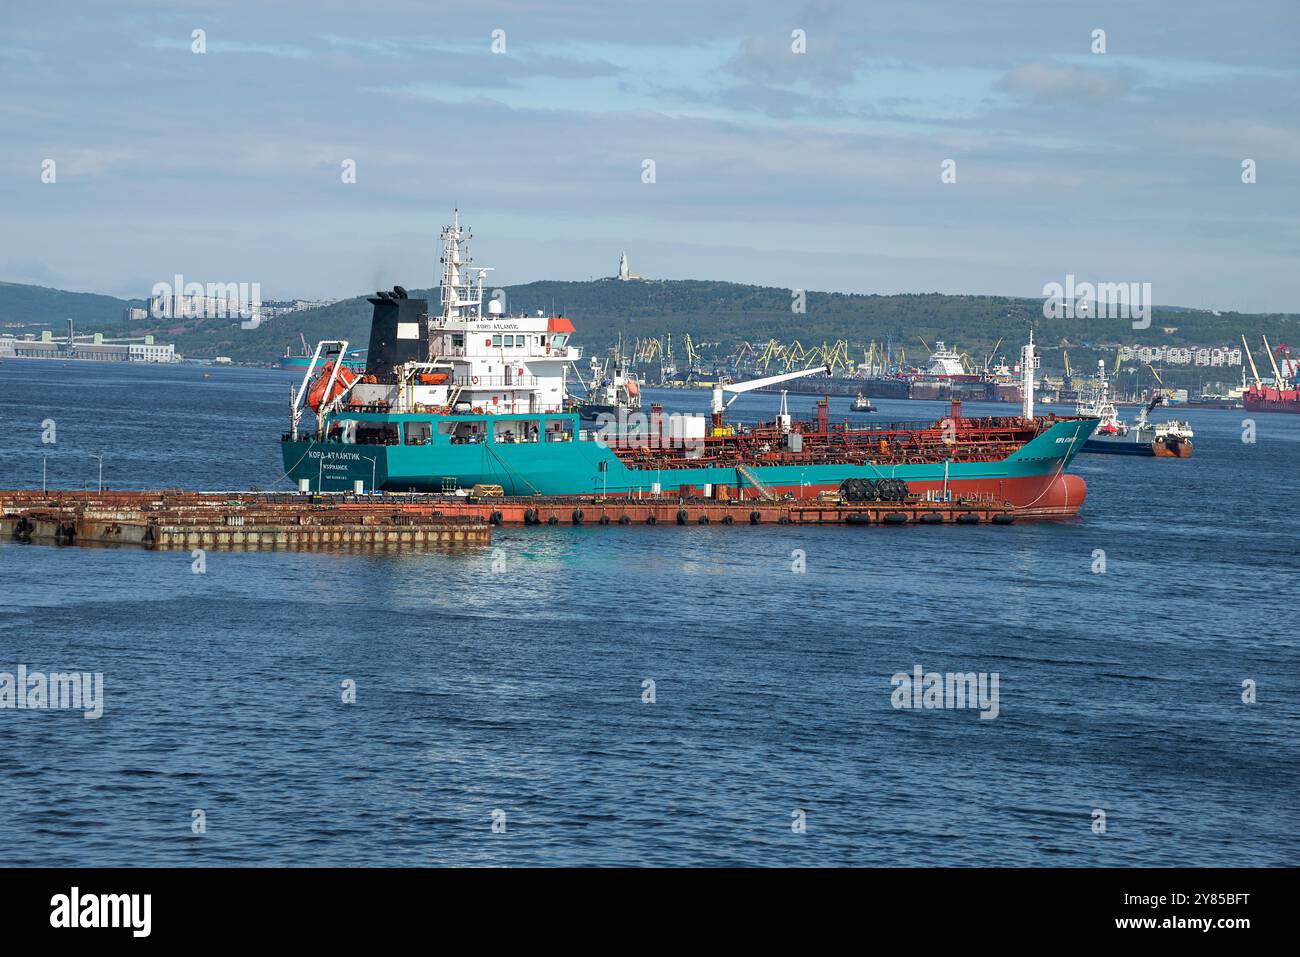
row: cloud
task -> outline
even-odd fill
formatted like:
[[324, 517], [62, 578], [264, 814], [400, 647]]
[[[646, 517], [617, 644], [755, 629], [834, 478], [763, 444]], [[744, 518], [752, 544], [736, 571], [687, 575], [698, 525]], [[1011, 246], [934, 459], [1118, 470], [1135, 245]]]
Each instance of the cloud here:
[[1021, 65], [1010, 71], [998, 82], [997, 87], [1004, 92], [1042, 102], [1082, 101], [1095, 102], [1119, 99], [1130, 93], [1133, 78], [1127, 71], [1097, 67], [1091, 68], [1076, 65], [1035, 62]]

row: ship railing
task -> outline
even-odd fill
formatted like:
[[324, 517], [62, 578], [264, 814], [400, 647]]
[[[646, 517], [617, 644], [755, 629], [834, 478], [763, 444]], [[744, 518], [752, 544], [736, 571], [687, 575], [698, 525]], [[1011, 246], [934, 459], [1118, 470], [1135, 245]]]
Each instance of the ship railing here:
[[454, 384], [463, 387], [519, 386], [536, 387], [539, 383], [538, 377], [530, 375], [474, 376], [463, 375], [455, 377]]

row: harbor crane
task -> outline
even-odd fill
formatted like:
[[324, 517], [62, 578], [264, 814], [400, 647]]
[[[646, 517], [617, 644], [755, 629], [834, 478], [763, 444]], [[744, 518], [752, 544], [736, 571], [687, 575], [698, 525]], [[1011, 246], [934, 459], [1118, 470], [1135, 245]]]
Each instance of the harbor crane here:
[[[714, 428], [722, 427], [722, 416], [724, 411], [741, 394], [767, 386], [814, 374], [830, 374], [830, 367], [824, 365], [737, 383], [714, 385], [712, 393], [711, 411]], [[731, 399], [724, 401], [724, 392], [733, 393]]]
[[1003, 340], [1003, 337], [999, 337], [993, 348], [986, 356], [983, 367], [983, 372], [988, 373], [991, 361], [997, 354], [999, 348]]
[[1278, 355], [1283, 357], [1288, 382], [1295, 383], [1297, 380], [1297, 369], [1293, 359], [1288, 345], [1284, 343], [1280, 343], [1275, 350]]

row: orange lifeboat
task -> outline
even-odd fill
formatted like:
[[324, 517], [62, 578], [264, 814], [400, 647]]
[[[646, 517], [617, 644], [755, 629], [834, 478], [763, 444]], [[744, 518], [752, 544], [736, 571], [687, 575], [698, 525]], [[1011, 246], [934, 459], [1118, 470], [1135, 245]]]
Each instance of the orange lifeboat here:
[[630, 397], [636, 397], [639, 392], [639, 386], [635, 379], [628, 379], [626, 383], [627, 392]]
[[[332, 402], [356, 381], [358, 375], [347, 368], [339, 366], [339, 359], [325, 367], [322, 372], [313, 382], [308, 394], [307, 403], [314, 413], [318, 413], [321, 407]], [[325, 395], [333, 371], [337, 366], [338, 372], [329, 396]]]

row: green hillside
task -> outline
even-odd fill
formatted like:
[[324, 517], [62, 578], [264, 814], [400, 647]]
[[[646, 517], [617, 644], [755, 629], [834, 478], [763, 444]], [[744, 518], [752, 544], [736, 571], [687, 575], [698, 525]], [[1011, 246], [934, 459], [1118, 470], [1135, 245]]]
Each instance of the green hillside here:
[[[708, 361], [725, 362], [741, 342], [799, 341], [807, 348], [845, 338], [851, 359], [860, 360], [869, 341], [905, 348], [910, 362], [920, 362], [927, 353], [921, 343], [941, 339], [981, 363], [1001, 338], [1000, 352], [1012, 361], [1031, 321], [1047, 365], [1059, 367], [1063, 348], [1075, 367], [1085, 369], [1099, 357], [1113, 357], [1115, 344], [1182, 345], [1231, 345], [1245, 332], [1260, 362], [1259, 335], [1265, 332], [1273, 342], [1300, 341], [1300, 317], [1295, 314], [1241, 314], [1156, 306], [1150, 329], [1134, 330], [1129, 321], [1117, 319], [1044, 319], [1040, 299], [930, 294], [874, 295], [809, 292], [803, 314], [793, 312], [790, 290], [714, 281], [536, 282], [505, 289], [511, 311], [559, 310], [574, 320], [578, 330], [574, 340], [588, 352], [606, 350], [621, 336], [625, 343], [672, 333], [677, 350], [688, 333]], [[359, 347], [367, 343], [370, 307], [363, 296], [265, 321], [258, 329], [243, 330], [235, 320], [207, 319], [123, 321], [124, 299], [0, 283], [0, 321], [26, 323], [28, 332], [50, 327], [59, 333], [70, 316], [81, 332], [101, 331], [108, 336], [137, 336], [150, 333], [192, 358], [226, 355], [243, 364], [270, 364], [287, 349], [298, 350], [300, 332], [309, 340], [344, 337]], [[437, 291], [415, 290], [410, 295], [427, 297], [436, 309]]]
[[88, 293], [79, 293], [39, 286], [0, 282], [0, 324], [37, 325], [66, 332], [66, 323], [71, 318], [79, 329], [82, 325], [93, 326], [97, 332], [100, 326], [121, 324], [124, 309], [131, 305], [144, 306], [144, 301], [129, 301], [110, 296]]

